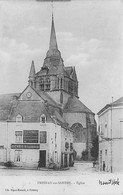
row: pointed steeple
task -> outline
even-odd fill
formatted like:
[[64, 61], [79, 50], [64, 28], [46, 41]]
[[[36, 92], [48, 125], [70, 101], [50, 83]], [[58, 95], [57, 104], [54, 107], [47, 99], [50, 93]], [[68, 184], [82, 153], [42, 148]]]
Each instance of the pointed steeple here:
[[29, 78], [33, 78], [35, 75], [35, 68], [34, 61], [32, 61], [31, 68], [30, 69]]
[[51, 30], [50, 39], [49, 50], [55, 49], [58, 50], [57, 42], [56, 37], [55, 29], [54, 20], [53, 13], [52, 15], [52, 21]]
[[52, 18], [51, 31], [50, 38], [49, 49], [46, 54], [46, 59], [45, 57], [43, 67], [46, 67], [46, 65], [49, 69], [51, 66], [51, 65], [56, 66], [58, 66], [60, 62], [60, 59], [62, 59], [61, 56], [61, 54], [59, 50], [58, 51], [58, 47], [56, 37], [55, 27], [54, 22], [54, 18], [52, 13]]

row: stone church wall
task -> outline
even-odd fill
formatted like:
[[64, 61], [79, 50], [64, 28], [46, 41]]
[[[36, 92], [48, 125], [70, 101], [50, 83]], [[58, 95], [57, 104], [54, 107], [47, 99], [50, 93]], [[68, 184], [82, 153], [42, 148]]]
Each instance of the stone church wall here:
[[83, 128], [86, 128], [86, 113], [64, 113], [63, 115], [66, 121], [69, 123], [70, 127], [75, 123], [79, 123], [82, 124]]

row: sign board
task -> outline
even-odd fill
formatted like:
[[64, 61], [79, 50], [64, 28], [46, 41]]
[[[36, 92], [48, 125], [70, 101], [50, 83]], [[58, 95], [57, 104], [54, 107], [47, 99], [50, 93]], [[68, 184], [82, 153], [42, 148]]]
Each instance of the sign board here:
[[24, 130], [23, 133], [23, 143], [38, 143], [38, 130]]
[[38, 144], [11, 144], [11, 149], [40, 149], [40, 145]]

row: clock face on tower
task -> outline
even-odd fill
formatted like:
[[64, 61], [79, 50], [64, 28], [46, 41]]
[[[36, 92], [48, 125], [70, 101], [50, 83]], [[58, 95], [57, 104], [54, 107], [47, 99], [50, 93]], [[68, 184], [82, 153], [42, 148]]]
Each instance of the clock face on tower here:
[[32, 95], [31, 92], [27, 92], [27, 95], [26, 93], [27, 98], [31, 98]]

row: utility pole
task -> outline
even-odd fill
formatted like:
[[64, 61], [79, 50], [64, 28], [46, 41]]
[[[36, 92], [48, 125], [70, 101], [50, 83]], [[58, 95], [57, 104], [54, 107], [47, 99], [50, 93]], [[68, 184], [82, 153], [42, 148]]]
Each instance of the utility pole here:
[[112, 146], [113, 142], [112, 144], [113, 139], [112, 141], [113, 137], [112, 136], [112, 113], [113, 101], [113, 97], [112, 97], [111, 110], [111, 174], [113, 171], [113, 166], [112, 168], [113, 160], [113, 153], [112, 148], [113, 150]]

